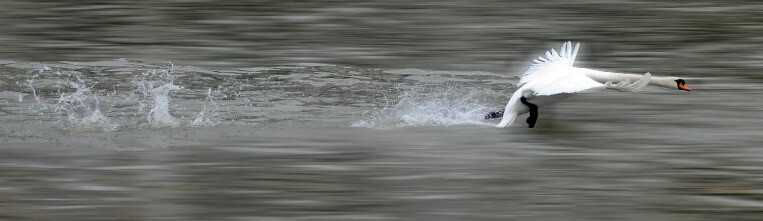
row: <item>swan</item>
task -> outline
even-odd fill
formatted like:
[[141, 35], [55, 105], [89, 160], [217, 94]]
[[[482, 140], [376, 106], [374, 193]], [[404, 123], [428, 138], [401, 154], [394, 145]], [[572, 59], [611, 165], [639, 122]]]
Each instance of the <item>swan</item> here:
[[685, 80], [677, 77], [656, 77], [648, 73], [642, 75], [611, 72], [597, 70], [586, 68], [575, 67], [574, 63], [580, 46], [579, 42], [574, 44], [570, 41], [563, 43], [558, 52], [553, 48], [545, 52], [545, 57], [541, 56], [535, 59], [519, 80], [518, 87], [509, 100], [503, 111], [489, 112], [484, 119], [502, 118], [496, 127], [506, 127], [511, 125], [519, 115], [530, 112], [527, 121], [529, 128], [533, 128], [538, 118], [538, 110], [539, 106], [531, 101], [552, 101], [556, 99], [546, 99], [553, 97], [564, 97], [571, 94], [600, 89], [611, 89], [636, 92], [648, 85], [653, 85], [686, 91], [691, 90]]

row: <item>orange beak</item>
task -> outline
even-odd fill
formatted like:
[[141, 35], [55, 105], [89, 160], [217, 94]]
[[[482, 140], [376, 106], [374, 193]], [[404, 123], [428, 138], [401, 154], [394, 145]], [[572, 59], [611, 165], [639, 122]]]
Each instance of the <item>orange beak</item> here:
[[688, 87], [688, 84], [684, 83], [683, 84], [679, 84], [678, 87], [680, 90], [687, 91], [691, 91], [692, 89]]

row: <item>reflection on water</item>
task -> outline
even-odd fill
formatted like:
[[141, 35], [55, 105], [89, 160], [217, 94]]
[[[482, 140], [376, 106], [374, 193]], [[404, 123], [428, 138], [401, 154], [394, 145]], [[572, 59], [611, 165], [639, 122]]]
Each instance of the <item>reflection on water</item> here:
[[[216, 1], [111, 1], [107, 3], [9, 0], [0, 6], [0, 97], [0, 220], [547, 220], [759, 220], [763, 213], [763, 167], [760, 130], [762, 124], [761, 37], [760, 3], [612, 1], [603, 2], [415, 1], [352, 2]], [[555, 106], [542, 107], [537, 128], [492, 128], [495, 122], [482, 120], [482, 112], [500, 109], [512, 91], [517, 75], [533, 57], [566, 39], [583, 41], [580, 65], [629, 72], [684, 76], [696, 90], [689, 93], [652, 88], [640, 93], [609, 92], [574, 96]]]

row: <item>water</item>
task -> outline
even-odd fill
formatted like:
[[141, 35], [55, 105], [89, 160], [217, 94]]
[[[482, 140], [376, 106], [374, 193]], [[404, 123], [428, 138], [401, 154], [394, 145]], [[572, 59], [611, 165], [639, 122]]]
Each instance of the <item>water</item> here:
[[[759, 20], [763, 5], [755, 1], [709, 2], [598, 1], [594, 2], [542, 1], [533, 3], [453, 1], [316, 2], [154, 1], [147, 3], [114, 0], [107, 3], [40, 1], [3, 1], [0, 11], [0, 172], [0, 220], [759, 220], [763, 215], [762, 93], [763, 21]], [[495, 121], [481, 120], [483, 113], [501, 109], [514, 89], [518, 74], [547, 48], [556, 47], [564, 40], [583, 41], [577, 65], [625, 72], [683, 76], [695, 90], [689, 93], [649, 87], [638, 93], [613, 91], [573, 96], [554, 106], [542, 107], [537, 128], [494, 128]]]

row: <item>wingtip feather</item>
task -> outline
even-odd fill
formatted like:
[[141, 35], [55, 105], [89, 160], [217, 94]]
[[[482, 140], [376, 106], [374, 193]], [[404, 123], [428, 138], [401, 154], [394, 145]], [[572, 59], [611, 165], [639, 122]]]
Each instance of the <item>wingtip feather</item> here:
[[553, 64], [561, 64], [565, 66], [572, 67], [576, 59], [576, 57], [580, 47], [580, 43], [571, 41], [565, 41], [559, 49], [559, 53], [554, 47], [546, 51], [545, 54], [540, 56], [532, 61], [533, 62], [530, 66], [527, 71], [525, 71], [520, 79], [520, 85], [530, 80], [530, 76], [540, 70]]

